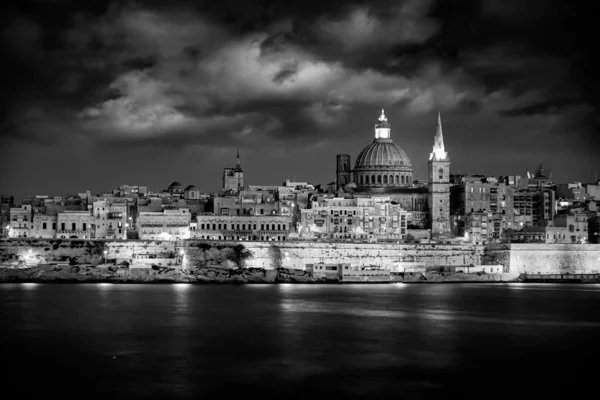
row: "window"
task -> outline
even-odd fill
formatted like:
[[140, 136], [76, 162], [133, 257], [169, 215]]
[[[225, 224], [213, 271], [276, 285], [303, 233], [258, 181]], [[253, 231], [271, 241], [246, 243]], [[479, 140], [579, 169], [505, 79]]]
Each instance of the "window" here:
[[381, 184], [382, 181], [381, 176], [382, 175], [377, 175], [377, 183], [380, 184]]
[[56, 226], [57, 224], [56, 223], [52, 223], [52, 229], [55, 230], [56, 230]]
[[344, 161], [343, 166], [343, 171], [346, 171], [347, 169], [347, 165]]
[[442, 168], [441, 168], [438, 170], [439, 180], [443, 180], [444, 172]]
[[42, 229], [45, 230], [47, 229], [47, 224], [45, 223], [42, 224]]
[[82, 226], [82, 230], [85, 231], [87, 230], [87, 223], [83, 223]]
[[261, 230], [262, 230], [266, 229], [264, 228], [264, 224], [261, 224]]
[[76, 230], [76, 223], [72, 223], [72, 230]]
[[383, 183], [386, 184], [388, 183], [388, 179], [387, 176], [384, 175], [383, 178]]

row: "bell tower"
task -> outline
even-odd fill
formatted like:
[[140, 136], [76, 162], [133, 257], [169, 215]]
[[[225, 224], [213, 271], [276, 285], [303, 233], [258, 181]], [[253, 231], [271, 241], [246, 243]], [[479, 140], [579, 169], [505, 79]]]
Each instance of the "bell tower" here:
[[240, 153], [238, 148], [237, 155], [237, 160], [235, 168], [224, 168], [223, 175], [223, 182], [222, 193], [238, 193], [242, 190], [244, 186], [243, 181], [243, 170], [240, 159]]
[[350, 164], [351, 160], [351, 156], [347, 154], [338, 154], [336, 157], [336, 190], [351, 182], [351, 166]]
[[431, 225], [431, 238], [449, 237], [451, 235], [450, 216], [450, 160], [444, 146], [440, 113], [438, 112], [435, 137], [434, 138], [433, 150], [429, 157], [428, 166], [429, 177], [428, 192], [428, 201]]

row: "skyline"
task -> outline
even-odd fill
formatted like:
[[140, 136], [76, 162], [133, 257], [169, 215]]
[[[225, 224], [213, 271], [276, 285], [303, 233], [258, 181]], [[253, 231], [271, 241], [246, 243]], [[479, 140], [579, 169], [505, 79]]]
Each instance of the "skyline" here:
[[[279, 184], [286, 179], [324, 183], [335, 181], [335, 154], [351, 154], [353, 164], [360, 150], [373, 140], [373, 127], [383, 107], [392, 126], [391, 139], [409, 155], [416, 179], [427, 179], [427, 159], [433, 144], [437, 112], [441, 110], [446, 149], [452, 161], [452, 173], [483, 173], [487, 175], [522, 175], [543, 163], [557, 182], [593, 181], [600, 167], [598, 124], [597, 62], [593, 57], [593, 35], [588, 33], [591, 17], [580, 3], [472, 1], [457, 6], [448, 1], [420, 1], [322, 2], [313, 7], [303, 7], [301, 2], [252, 1], [240, 6], [234, 2], [137, 2], [124, 5], [108, 2], [81, 4], [70, 1], [44, 1], [14, 3], [4, 17], [2, 43], [12, 62], [1, 78], [5, 91], [0, 132], [0, 193], [21, 196], [111, 190], [124, 183], [162, 189], [176, 180], [212, 193], [220, 188], [223, 168], [234, 166], [238, 147], [247, 184]], [[37, 12], [25, 11], [35, 3]]]

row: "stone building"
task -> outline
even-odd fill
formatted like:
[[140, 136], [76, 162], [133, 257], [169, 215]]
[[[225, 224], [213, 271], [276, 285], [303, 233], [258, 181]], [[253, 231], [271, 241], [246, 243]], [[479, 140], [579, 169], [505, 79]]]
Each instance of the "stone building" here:
[[147, 186], [127, 185], [121, 185], [115, 190], [113, 190], [113, 194], [120, 197], [126, 197], [143, 198], [147, 196], [148, 190]]
[[[502, 181], [480, 175], [464, 175], [462, 176], [453, 176], [452, 180], [453, 184], [450, 188], [450, 209], [452, 228], [456, 236], [470, 235], [474, 241], [484, 242], [488, 240], [501, 238], [503, 229], [516, 229], [520, 227], [515, 221], [514, 198], [515, 188]], [[485, 217], [485, 234], [482, 234], [483, 230], [472, 224], [481, 220]]]
[[19, 207], [13, 207], [9, 209], [9, 223], [6, 228], [8, 232], [7, 236], [11, 238], [22, 237], [29, 237], [29, 232], [32, 226], [32, 219], [33, 215], [32, 206], [28, 204], [26, 204]]
[[195, 223], [196, 229], [191, 231], [191, 238], [210, 240], [233, 240], [256, 241], [286, 241], [290, 232], [292, 222], [290, 217], [277, 215], [224, 215], [203, 214], [197, 215]]
[[108, 199], [104, 199], [93, 202], [92, 210], [94, 218], [94, 223], [92, 226], [92, 238], [99, 239], [127, 239], [127, 231], [131, 226], [134, 217], [129, 218], [127, 202], [117, 201], [111, 201]]
[[207, 211], [217, 215], [280, 215], [280, 202], [276, 200], [276, 192], [271, 190], [267, 191], [259, 190], [243, 190], [232, 196], [215, 196], [208, 199], [206, 206]]
[[403, 241], [408, 233], [407, 227], [408, 223], [408, 212], [399, 205], [392, 203], [390, 197], [374, 196], [350, 199], [344, 198], [328, 198], [322, 197], [312, 202], [310, 209], [302, 209], [299, 226], [300, 237], [309, 239], [314, 238], [352, 240], [371, 241]]
[[554, 221], [547, 221], [545, 226], [527, 226], [519, 230], [508, 230], [506, 234], [507, 241], [512, 242], [534, 242], [552, 244], [582, 244], [590, 242], [589, 225], [589, 216], [586, 214], [574, 214], [570, 215], [558, 215]]
[[93, 226], [95, 223], [95, 217], [88, 211], [70, 211], [68, 210], [57, 213], [57, 226], [56, 237], [66, 239], [90, 239], [93, 232], [92, 224]]
[[188, 209], [179, 209], [177, 210], [165, 210], [161, 212], [140, 212], [137, 221], [139, 237], [143, 240], [154, 240], [177, 241], [190, 238], [190, 229], [191, 215]]
[[33, 219], [32, 226], [30, 230], [30, 237], [35, 238], [56, 238], [58, 217], [57, 214], [51, 215], [43, 213], [38, 212], [33, 214]]

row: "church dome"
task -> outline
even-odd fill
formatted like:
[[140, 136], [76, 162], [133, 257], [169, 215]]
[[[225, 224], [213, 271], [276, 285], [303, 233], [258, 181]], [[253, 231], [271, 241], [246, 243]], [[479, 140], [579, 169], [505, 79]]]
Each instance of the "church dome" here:
[[182, 187], [182, 184], [176, 181], [175, 181], [169, 185], [168, 190], [178, 189]]
[[411, 168], [411, 163], [406, 153], [400, 148], [395, 145], [391, 139], [376, 139], [361, 151], [356, 159], [355, 168], [386, 167], [404, 167]]
[[405, 152], [392, 141], [391, 136], [391, 126], [388, 122], [383, 110], [378, 122], [375, 125], [375, 139], [361, 151], [358, 156], [355, 163], [355, 167], [353, 171], [354, 181], [357, 185], [359, 190], [365, 190], [373, 192], [384, 191], [391, 189], [411, 186], [413, 179], [413, 171], [410, 160]]
[[185, 190], [185, 191], [198, 190], [198, 188], [194, 185], [190, 185], [186, 187]]

